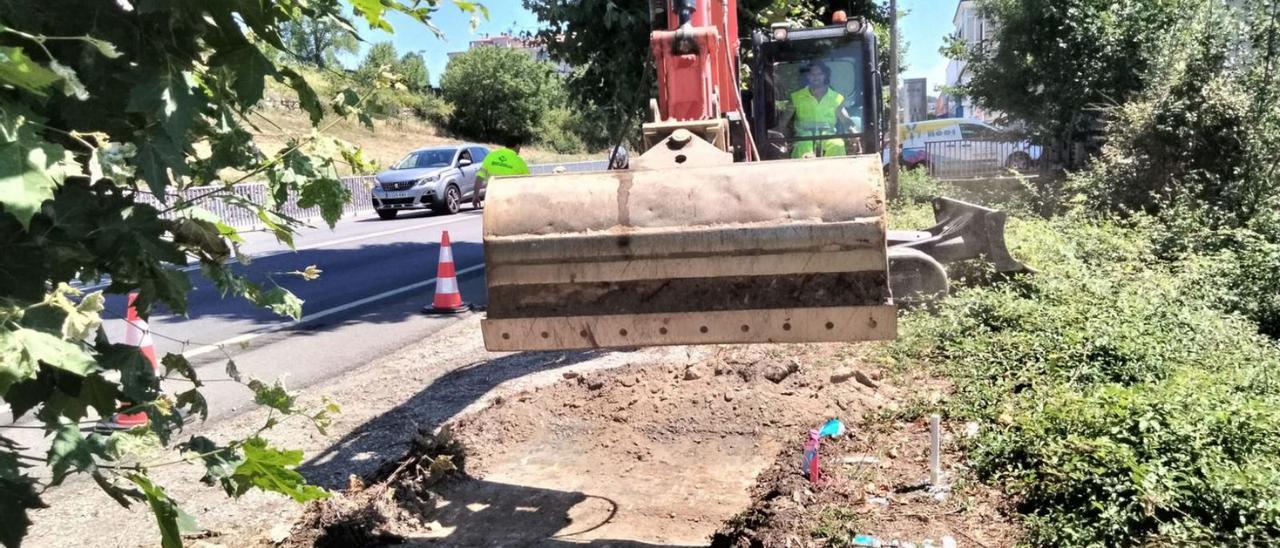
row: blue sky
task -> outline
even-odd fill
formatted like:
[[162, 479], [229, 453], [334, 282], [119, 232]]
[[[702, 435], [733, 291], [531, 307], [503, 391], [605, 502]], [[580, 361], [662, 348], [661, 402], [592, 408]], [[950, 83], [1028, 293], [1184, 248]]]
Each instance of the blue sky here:
[[[470, 30], [470, 18], [448, 1], [443, 2], [432, 21], [445, 33], [445, 40], [438, 39], [425, 27], [400, 14], [391, 15], [390, 20], [396, 32], [392, 35], [379, 31], [370, 32], [361, 20], [356, 22], [368, 43], [361, 44], [361, 54], [343, 60], [349, 65], [354, 65], [371, 43], [391, 40], [401, 54], [412, 51], [421, 51], [426, 58], [432, 82], [436, 84], [447, 63], [447, 52], [465, 50], [468, 42], [485, 33], [494, 34], [510, 30], [534, 30], [537, 25], [536, 17], [523, 8], [520, 0], [479, 0], [490, 9], [490, 20], [481, 23], [474, 33]], [[899, 9], [908, 13], [900, 22], [901, 35], [909, 44], [906, 60], [907, 66], [906, 77], [927, 77], [930, 91], [943, 82], [947, 62], [938, 53], [945, 35], [950, 33], [957, 0], [899, 0]]]

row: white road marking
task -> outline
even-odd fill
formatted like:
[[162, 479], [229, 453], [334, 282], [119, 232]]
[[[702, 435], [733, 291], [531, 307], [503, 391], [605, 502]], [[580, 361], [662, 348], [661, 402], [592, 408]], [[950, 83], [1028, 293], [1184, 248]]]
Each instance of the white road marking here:
[[[222, 347], [244, 343], [267, 334], [297, 326], [392, 296], [422, 288], [437, 282], [440, 278], [433, 278], [367, 297], [308, 315], [300, 319], [249, 333], [238, 335], [213, 344], [200, 347], [182, 354], [189, 359], [218, 350]], [[482, 263], [455, 272], [457, 276], [485, 268]]]
[[[321, 242], [292, 249], [286, 249], [267, 252], [257, 255], [250, 255], [250, 259], [257, 260], [272, 257], [289, 253], [298, 252], [332, 246], [426, 228], [448, 224], [457, 221], [461, 222], [475, 218], [483, 218], [478, 215], [468, 215], [464, 217], [458, 217], [442, 219], [432, 222], [367, 234], [334, 240]], [[79, 288], [82, 292], [90, 292], [105, 288], [110, 285], [110, 279], [93, 285]], [[191, 272], [202, 268], [198, 264], [179, 268], [179, 272]], [[228, 265], [237, 263], [237, 259], [233, 258], [228, 261]]]

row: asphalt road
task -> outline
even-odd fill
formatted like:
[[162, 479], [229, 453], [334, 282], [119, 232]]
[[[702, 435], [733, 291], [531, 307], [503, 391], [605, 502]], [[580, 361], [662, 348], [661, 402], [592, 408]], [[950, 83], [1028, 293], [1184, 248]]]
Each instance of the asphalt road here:
[[[449, 231], [461, 292], [466, 303], [482, 306], [485, 302], [481, 236], [482, 212], [465, 209], [455, 216], [440, 216], [422, 212], [403, 213], [396, 219], [382, 222], [371, 211], [340, 221], [332, 231], [326, 227], [307, 229], [296, 238], [293, 251], [266, 232], [247, 232], [244, 250], [254, 260], [232, 267], [262, 284], [279, 283], [304, 300], [302, 320], [292, 321], [228, 295], [225, 299], [194, 267], [186, 270], [195, 288], [189, 295], [188, 313], [181, 317], [158, 309], [149, 321], [158, 355], [184, 353], [208, 382], [204, 392], [210, 404], [210, 421], [233, 414], [251, 401], [251, 393], [239, 384], [223, 382], [227, 360], [234, 360], [241, 373], [269, 381], [283, 376], [291, 390], [334, 376], [431, 334], [458, 318], [423, 314], [420, 310], [432, 300], [442, 231]], [[123, 342], [126, 301], [123, 296], [108, 296], [104, 326], [111, 340]], [[44, 445], [37, 430], [19, 430], [5, 433], [39, 452]], [[302, 269], [314, 264], [324, 272], [312, 282], [285, 273]], [[0, 425], [13, 422], [7, 410], [0, 411]], [[16, 424], [33, 423], [29, 415]]]

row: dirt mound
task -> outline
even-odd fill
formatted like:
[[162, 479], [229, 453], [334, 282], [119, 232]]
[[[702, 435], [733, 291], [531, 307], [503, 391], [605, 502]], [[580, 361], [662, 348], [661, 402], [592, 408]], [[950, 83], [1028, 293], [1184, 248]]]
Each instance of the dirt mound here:
[[433, 491], [447, 482], [465, 478], [465, 457], [461, 447], [446, 429], [436, 435], [422, 431], [415, 437], [407, 454], [400, 459], [387, 463], [364, 479], [350, 476], [348, 489], [333, 499], [309, 504], [295, 529], [299, 532], [284, 543], [285, 547], [327, 547], [374, 546], [403, 543], [405, 538], [401, 533], [405, 523], [413, 523], [434, 511], [439, 498]]

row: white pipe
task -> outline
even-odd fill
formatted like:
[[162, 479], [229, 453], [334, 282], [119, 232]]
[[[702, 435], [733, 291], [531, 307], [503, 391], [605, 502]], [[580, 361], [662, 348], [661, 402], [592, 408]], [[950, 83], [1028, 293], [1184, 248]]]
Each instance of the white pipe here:
[[940, 419], [939, 415], [931, 415], [930, 420], [930, 484], [933, 486], [939, 486], [941, 481], [940, 447]]

